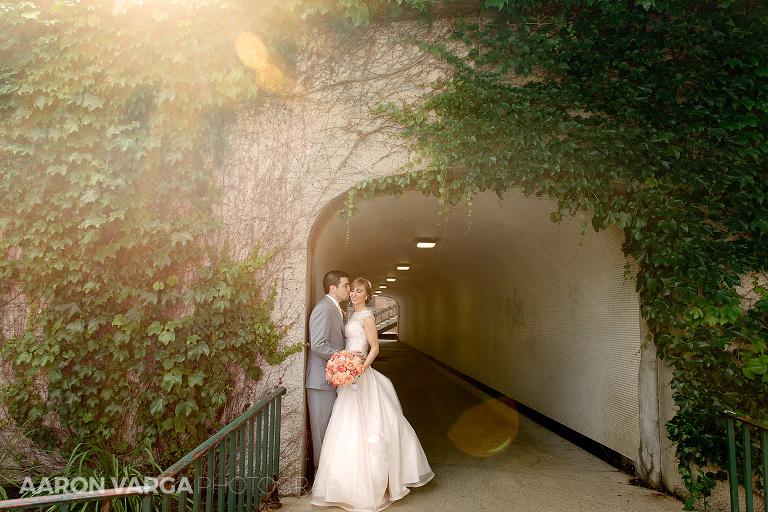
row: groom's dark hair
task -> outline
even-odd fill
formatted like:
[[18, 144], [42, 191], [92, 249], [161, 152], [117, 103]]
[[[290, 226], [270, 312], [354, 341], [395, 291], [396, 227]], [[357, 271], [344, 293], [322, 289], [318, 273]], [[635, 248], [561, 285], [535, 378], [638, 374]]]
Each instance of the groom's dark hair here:
[[343, 271], [337, 270], [331, 270], [324, 275], [323, 281], [323, 285], [325, 293], [328, 294], [332, 285], [338, 287], [340, 282], [341, 278], [349, 278], [349, 274]]

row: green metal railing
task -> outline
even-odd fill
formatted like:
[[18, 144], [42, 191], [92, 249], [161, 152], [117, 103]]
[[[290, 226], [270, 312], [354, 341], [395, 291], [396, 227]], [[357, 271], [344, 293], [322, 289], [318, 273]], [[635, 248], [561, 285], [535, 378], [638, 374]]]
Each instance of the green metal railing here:
[[742, 443], [744, 464], [743, 468], [746, 512], [754, 512], [753, 501], [753, 476], [752, 453], [752, 429], [760, 441], [760, 450], [762, 454], [763, 491], [764, 511], [768, 512], [768, 500], [766, 494], [768, 487], [766, 483], [768, 475], [768, 427], [757, 423], [748, 418], [740, 416], [731, 411], [724, 411], [726, 418], [726, 433], [728, 445], [728, 469], [730, 490], [731, 508], [732, 512], [740, 512], [738, 471], [737, 466], [737, 457], [736, 426], [740, 424], [742, 431]]
[[[247, 512], [263, 509], [267, 504], [278, 505], [278, 497], [281, 400], [287, 388], [279, 387], [269, 395], [158, 476], [163, 500], [162, 507], [163, 512], [170, 511], [172, 494], [178, 495], [178, 510], [184, 512], [190, 505], [193, 512], [205, 511], [212, 512], [215, 503], [217, 512]], [[169, 482], [180, 492], [172, 493], [165, 487]]]
[[142, 487], [129, 487], [72, 493], [50, 495], [0, 501], [0, 511], [36, 508], [48, 510], [58, 510], [62, 512], [68, 512], [71, 506], [79, 503], [90, 502], [95, 502], [97, 509], [101, 508], [101, 504], [117, 499], [141, 496], [141, 512], [151, 512], [152, 500], [156, 489], [152, 486], [144, 486]]
[[0, 501], [0, 511], [34, 508], [67, 512], [73, 503], [94, 502], [97, 510], [101, 509], [100, 505], [118, 498], [141, 496], [141, 512], [147, 512], [161, 507], [163, 512], [169, 512], [174, 504], [179, 511], [212, 512], [215, 505], [217, 512], [253, 512], [267, 508], [279, 507], [278, 487], [281, 413], [281, 398], [286, 392], [286, 387], [279, 387], [271, 393], [162, 473], [155, 479], [156, 485], [61, 494]]

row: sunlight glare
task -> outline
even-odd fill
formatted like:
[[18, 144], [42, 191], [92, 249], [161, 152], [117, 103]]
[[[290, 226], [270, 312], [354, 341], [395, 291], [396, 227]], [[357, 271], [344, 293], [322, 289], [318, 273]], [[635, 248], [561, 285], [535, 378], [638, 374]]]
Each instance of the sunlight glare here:
[[496, 399], [492, 399], [468, 409], [448, 431], [448, 436], [455, 446], [466, 453], [480, 457], [487, 457], [497, 455], [508, 449], [517, 435], [519, 423], [518, 411]]

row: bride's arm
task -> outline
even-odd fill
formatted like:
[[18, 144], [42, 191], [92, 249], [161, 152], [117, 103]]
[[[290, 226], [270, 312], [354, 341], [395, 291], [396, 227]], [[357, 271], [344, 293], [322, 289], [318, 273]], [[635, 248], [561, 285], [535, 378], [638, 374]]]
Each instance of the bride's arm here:
[[369, 353], [363, 364], [363, 371], [368, 369], [378, 354], [379, 350], [378, 335], [373, 317], [368, 317], [364, 318], [363, 325], [370, 348]]

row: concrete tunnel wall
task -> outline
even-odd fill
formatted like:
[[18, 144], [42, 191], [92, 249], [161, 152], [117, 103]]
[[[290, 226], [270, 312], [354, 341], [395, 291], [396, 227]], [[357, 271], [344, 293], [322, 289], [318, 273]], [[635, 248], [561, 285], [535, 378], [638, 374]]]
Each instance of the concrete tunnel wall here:
[[[638, 398], [638, 372], [642, 339], [639, 300], [635, 292], [634, 269], [625, 272], [627, 262], [621, 250], [623, 235], [616, 227], [596, 234], [590, 226], [582, 235], [580, 218], [551, 223], [549, 216], [555, 207], [553, 201], [511, 193], [501, 202], [492, 194], [481, 194], [473, 200], [471, 222], [466, 210], [458, 209], [441, 225], [438, 201], [415, 194], [404, 199], [384, 198], [360, 205], [361, 213], [350, 222], [348, 244], [346, 223], [333, 217], [319, 230], [313, 250], [309, 282], [320, 283], [325, 269], [344, 268], [353, 276], [368, 275], [376, 286], [377, 267], [402, 261], [413, 262], [412, 269], [385, 292], [400, 301], [400, 340], [564, 425], [634, 460], [640, 445]], [[436, 252], [391, 253], [393, 247], [403, 244], [408, 249], [415, 244], [400, 239], [401, 232], [429, 228], [440, 237]], [[317, 300], [323, 293], [318, 284], [313, 292]]]

